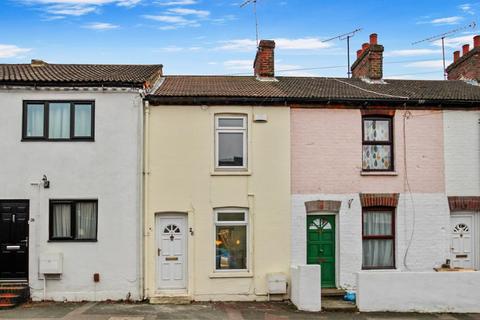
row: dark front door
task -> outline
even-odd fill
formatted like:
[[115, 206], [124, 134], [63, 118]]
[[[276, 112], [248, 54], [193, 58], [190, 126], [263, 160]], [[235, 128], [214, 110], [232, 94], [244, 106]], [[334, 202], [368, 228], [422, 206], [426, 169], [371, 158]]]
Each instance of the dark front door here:
[[11, 279], [28, 279], [28, 231], [29, 205], [28, 201], [4, 201], [0, 200], [0, 280]]
[[336, 287], [335, 274], [335, 215], [320, 215], [310, 216], [307, 216], [307, 264], [321, 264], [321, 288], [331, 288]]

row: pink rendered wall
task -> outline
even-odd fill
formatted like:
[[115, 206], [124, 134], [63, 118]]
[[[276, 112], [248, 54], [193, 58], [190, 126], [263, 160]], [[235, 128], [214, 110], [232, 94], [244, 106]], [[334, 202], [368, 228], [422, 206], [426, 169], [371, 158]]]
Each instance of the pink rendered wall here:
[[[362, 117], [359, 109], [309, 109], [291, 108], [292, 160], [292, 194], [310, 194], [327, 193], [331, 194], [348, 193], [399, 193], [405, 191], [405, 179], [403, 125], [403, 110], [396, 110], [394, 121], [394, 163], [396, 176], [362, 176]], [[441, 193], [445, 191], [444, 178], [443, 141], [443, 121], [441, 111], [424, 110], [416, 111], [410, 110], [411, 116], [406, 121], [407, 163], [408, 175], [412, 193]]]

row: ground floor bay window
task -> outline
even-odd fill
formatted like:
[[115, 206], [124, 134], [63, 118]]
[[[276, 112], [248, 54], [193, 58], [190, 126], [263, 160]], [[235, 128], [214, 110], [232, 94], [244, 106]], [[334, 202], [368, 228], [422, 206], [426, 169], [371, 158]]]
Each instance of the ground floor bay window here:
[[248, 214], [245, 209], [220, 209], [215, 212], [215, 232], [216, 236], [215, 241], [215, 271], [229, 270], [247, 271], [247, 252]]
[[395, 223], [394, 210], [391, 208], [373, 208], [365, 208], [363, 212], [363, 225], [362, 230], [363, 255], [363, 269], [391, 269], [395, 268]]

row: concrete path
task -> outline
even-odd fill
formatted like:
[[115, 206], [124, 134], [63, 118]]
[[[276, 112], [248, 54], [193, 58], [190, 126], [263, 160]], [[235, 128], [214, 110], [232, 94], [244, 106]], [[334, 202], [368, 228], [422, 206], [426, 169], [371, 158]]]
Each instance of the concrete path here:
[[0, 319], [19, 320], [52, 320], [56, 319], [71, 320], [143, 320], [182, 319], [243, 320], [251, 320], [329, 319], [350, 319], [373, 320], [394, 319], [398, 320], [419, 319], [451, 320], [466, 319], [475, 319], [480, 320], [480, 315], [454, 314], [407, 314], [385, 313], [306, 313], [297, 311], [292, 305], [285, 303], [196, 303], [189, 305], [152, 305], [144, 303], [131, 304], [115, 303], [32, 303], [10, 310], [0, 310]]

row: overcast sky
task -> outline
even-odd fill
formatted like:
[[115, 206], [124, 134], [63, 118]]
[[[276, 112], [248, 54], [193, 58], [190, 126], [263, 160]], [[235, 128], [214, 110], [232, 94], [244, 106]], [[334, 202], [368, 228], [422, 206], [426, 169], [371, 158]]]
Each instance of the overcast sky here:
[[[52, 63], [163, 64], [165, 74], [207, 74], [250, 75], [256, 50], [255, 23], [252, 4], [240, 9], [241, 1], [235, 0], [0, 0], [0, 63], [28, 63], [33, 57]], [[346, 42], [337, 40], [322, 42], [329, 38], [359, 28], [363, 28], [351, 41], [352, 61], [361, 43], [368, 41], [369, 34], [375, 32], [379, 34], [379, 43], [385, 46], [384, 74], [386, 78], [442, 79], [441, 48], [438, 41], [413, 44], [417, 40], [466, 26], [477, 20], [480, 3], [451, 0], [341, 0], [334, 1], [314, 0], [258, 0], [258, 14], [260, 38], [277, 40], [276, 66], [278, 75], [307, 76], [346, 76]], [[452, 53], [465, 43], [471, 42], [478, 29], [466, 28], [450, 36], [446, 41], [447, 64], [451, 61]]]

